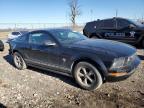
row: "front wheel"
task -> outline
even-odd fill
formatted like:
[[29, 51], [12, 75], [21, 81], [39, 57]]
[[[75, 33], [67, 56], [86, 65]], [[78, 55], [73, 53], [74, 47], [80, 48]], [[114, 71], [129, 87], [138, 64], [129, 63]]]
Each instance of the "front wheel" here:
[[89, 63], [85, 62], [81, 62], [77, 64], [74, 70], [74, 77], [76, 81], [80, 86], [81, 87], [84, 89], [89, 90], [93, 90], [99, 88], [102, 84], [103, 82], [102, 77], [100, 73], [96, 67]]
[[13, 56], [14, 63], [16, 67], [17, 68], [21, 70], [26, 69], [26, 67], [27, 67], [25, 62], [21, 55], [17, 52], [15, 52]]

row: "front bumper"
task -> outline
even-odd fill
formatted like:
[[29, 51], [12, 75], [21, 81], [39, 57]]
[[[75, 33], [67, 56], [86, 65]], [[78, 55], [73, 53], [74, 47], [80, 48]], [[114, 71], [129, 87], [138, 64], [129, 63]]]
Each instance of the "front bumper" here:
[[131, 65], [125, 67], [117, 70], [115, 71], [110, 70], [107, 77], [106, 76], [106, 81], [111, 82], [121, 81], [126, 79], [132, 75], [137, 69], [141, 61], [138, 56], [136, 56], [132, 63], [131, 64]]

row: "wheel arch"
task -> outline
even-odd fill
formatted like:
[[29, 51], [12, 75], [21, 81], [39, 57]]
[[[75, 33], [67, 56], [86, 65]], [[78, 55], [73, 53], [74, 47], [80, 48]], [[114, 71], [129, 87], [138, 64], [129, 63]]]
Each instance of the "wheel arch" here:
[[85, 57], [81, 57], [83, 58], [79, 58], [73, 62], [72, 66], [71, 64], [71, 69], [72, 75], [73, 77], [74, 70], [76, 65], [80, 62], [87, 62], [95, 66], [99, 71], [102, 76], [103, 80], [105, 80], [106, 76], [107, 71], [106, 73], [106, 68], [102, 62], [93, 60], [93, 59]]
[[24, 58], [23, 54], [19, 51], [15, 49], [14, 51], [13, 49], [12, 56], [16, 51], [18, 53]]
[[88, 37], [91, 38], [94, 36], [98, 37], [99, 38], [103, 37], [99, 34], [97, 33], [93, 33]]

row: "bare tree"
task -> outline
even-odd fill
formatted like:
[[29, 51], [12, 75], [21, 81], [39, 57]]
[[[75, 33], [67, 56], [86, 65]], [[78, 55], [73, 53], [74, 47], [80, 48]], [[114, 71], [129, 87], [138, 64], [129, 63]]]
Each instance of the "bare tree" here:
[[71, 22], [72, 22], [73, 26], [74, 28], [76, 24], [76, 18], [81, 15], [81, 12], [80, 7], [78, 3], [79, 0], [70, 0], [69, 4], [70, 10], [70, 14], [69, 14]]

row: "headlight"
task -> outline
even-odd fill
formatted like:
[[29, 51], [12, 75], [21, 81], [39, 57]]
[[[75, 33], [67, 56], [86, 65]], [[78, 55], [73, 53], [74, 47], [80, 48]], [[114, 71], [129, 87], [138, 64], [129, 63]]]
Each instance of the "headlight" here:
[[114, 59], [113, 63], [111, 67], [111, 69], [115, 69], [123, 67], [125, 63], [126, 59], [122, 57], [123, 58], [118, 58]]
[[114, 59], [113, 63], [111, 67], [111, 69], [118, 69], [122, 67], [124, 67], [130, 65], [131, 65], [132, 62], [136, 56], [135, 53], [134, 55], [127, 57], [123, 57]]

